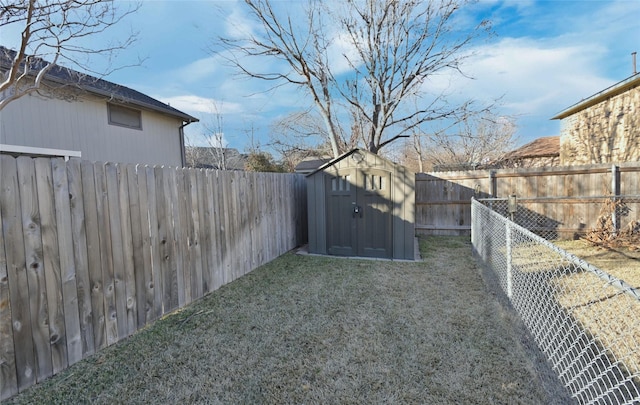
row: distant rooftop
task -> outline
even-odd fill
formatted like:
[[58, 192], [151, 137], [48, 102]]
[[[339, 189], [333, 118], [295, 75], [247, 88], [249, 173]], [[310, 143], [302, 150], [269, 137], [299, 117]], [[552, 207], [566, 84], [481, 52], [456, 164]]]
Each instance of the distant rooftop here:
[[295, 166], [294, 170], [296, 173], [300, 173], [304, 174], [306, 173], [310, 173], [314, 171], [331, 160], [331, 158], [311, 157], [307, 157]]
[[525, 158], [548, 157], [559, 156], [560, 152], [560, 136], [550, 136], [548, 137], [541, 137], [515, 150], [508, 153], [503, 159], [521, 159]]

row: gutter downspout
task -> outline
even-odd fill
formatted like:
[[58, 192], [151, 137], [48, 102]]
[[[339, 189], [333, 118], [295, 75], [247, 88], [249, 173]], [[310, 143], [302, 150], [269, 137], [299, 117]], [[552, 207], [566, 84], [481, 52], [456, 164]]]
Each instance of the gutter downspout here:
[[193, 122], [197, 122], [189, 120], [182, 124], [179, 128], [180, 149], [181, 153], [181, 167], [186, 167], [186, 151], [185, 142], [184, 127], [185, 127]]

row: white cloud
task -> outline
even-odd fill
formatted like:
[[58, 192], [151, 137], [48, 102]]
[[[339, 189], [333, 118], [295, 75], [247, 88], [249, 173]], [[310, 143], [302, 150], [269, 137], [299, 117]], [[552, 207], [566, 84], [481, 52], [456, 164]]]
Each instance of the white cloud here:
[[598, 59], [606, 50], [596, 44], [586, 44], [568, 45], [522, 38], [506, 38], [496, 43], [477, 48], [463, 69], [472, 79], [459, 79], [452, 74], [433, 77], [428, 83], [429, 90], [441, 91], [463, 97], [471, 97], [485, 101], [489, 101], [504, 96], [504, 106], [509, 109], [508, 113], [517, 115], [528, 114], [546, 114], [568, 106], [612, 84], [611, 80], [600, 76], [596, 68]]
[[356, 47], [347, 33], [343, 32], [344, 33], [336, 33], [333, 41], [328, 50], [328, 58], [331, 72], [337, 76], [352, 71], [353, 69], [350, 63], [357, 65], [360, 63]]
[[564, 105], [572, 100], [585, 97], [612, 84], [611, 80], [601, 77], [598, 73], [597, 60], [606, 50], [596, 44], [563, 45], [530, 40], [525, 38], [517, 39], [508, 38], [496, 44], [478, 49], [470, 67], [471, 74], [479, 79], [469, 84], [472, 88], [476, 88], [480, 94], [485, 93], [497, 95], [504, 94], [506, 100], [518, 114], [537, 113], [547, 110], [552, 105]]
[[180, 95], [182, 96], [164, 97], [156, 97], [160, 100], [172, 106], [173, 107], [186, 112], [212, 114], [235, 114], [243, 112], [243, 106], [237, 103], [232, 102], [228, 102], [192, 95]]
[[219, 56], [212, 56], [200, 59], [199, 59], [179, 69], [176, 73], [179, 78], [185, 82], [190, 83], [200, 82], [215, 74], [220, 68], [222, 61]]
[[248, 37], [254, 35], [254, 31], [255, 23], [248, 18], [246, 11], [242, 10], [235, 5], [232, 10], [225, 19], [224, 24], [224, 31], [226, 36], [231, 39], [243, 39]]

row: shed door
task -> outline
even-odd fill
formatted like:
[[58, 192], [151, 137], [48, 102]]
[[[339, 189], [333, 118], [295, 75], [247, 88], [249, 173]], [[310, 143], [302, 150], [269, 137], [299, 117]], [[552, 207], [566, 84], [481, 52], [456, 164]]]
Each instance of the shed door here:
[[391, 173], [387, 171], [371, 169], [358, 170], [352, 169], [346, 169], [335, 172], [326, 177], [327, 213], [327, 246], [329, 254], [337, 255], [392, 258], [391, 201]]
[[392, 217], [391, 192], [391, 176], [390, 172], [379, 170], [370, 170], [361, 172], [358, 180], [360, 185], [357, 191], [357, 203], [363, 211], [357, 222], [358, 244], [358, 256], [386, 258], [392, 257], [392, 232], [391, 225]]

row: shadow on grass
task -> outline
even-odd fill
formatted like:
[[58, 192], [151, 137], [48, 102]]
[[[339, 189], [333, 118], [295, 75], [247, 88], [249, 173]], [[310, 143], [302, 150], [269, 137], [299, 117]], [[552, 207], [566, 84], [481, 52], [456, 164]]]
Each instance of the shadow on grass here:
[[275, 404], [298, 403], [471, 403], [567, 403], [568, 399], [562, 385], [549, 382], [543, 365], [537, 363], [512, 316], [487, 290], [480, 272], [473, 261], [468, 237], [433, 237], [419, 241], [424, 262], [404, 262], [338, 259], [289, 253], [229, 284], [182, 310], [168, 316], [136, 334], [14, 398], [15, 403], [168, 403], [258, 403]]

